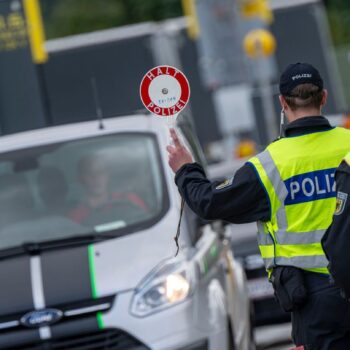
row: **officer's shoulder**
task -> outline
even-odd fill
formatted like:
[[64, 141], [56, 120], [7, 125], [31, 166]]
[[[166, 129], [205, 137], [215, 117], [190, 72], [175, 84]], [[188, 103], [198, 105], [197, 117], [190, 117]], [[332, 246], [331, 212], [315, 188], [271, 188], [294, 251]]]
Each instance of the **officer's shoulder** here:
[[350, 129], [340, 126], [332, 126], [332, 128], [338, 130], [336, 131], [340, 131], [346, 134], [350, 134]]
[[268, 147], [282, 142], [284, 142], [289, 138], [283, 137], [279, 137], [277, 138], [270, 143]]
[[269, 144], [268, 146], [253, 157], [248, 160], [246, 164], [253, 164], [257, 162], [259, 157], [267, 152], [273, 152], [279, 149], [280, 145], [285, 142], [286, 139], [284, 138], [278, 138]]
[[280, 147], [283, 143], [289, 142], [289, 139], [284, 137], [282, 138], [280, 137], [278, 138], [273, 141], [267, 146], [265, 150], [268, 150]]
[[350, 129], [344, 128], [345, 127], [336, 126], [331, 129], [333, 130], [339, 134], [342, 135], [347, 138], [350, 137]]
[[350, 162], [346, 161], [348, 160], [343, 160], [341, 164], [339, 166], [337, 170], [337, 172], [344, 172], [350, 175]]

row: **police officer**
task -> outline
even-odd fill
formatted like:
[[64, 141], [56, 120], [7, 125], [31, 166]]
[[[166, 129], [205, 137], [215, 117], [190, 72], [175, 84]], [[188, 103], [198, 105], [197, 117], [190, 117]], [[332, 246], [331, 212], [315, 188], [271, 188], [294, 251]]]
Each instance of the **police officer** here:
[[175, 181], [182, 196], [190, 208], [200, 216], [206, 219], [222, 219], [232, 223], [258, 222], [258, 241], [261, 253], [277, 298], [284, 310], [292, 312], [292, 336], [296, 345], [303, 346], [307, 349], [350, 349], [350, 333], [342, 323], [341, 314], [350, 309], [349, 303], [341, 297], [338, 288], [331, 284], [327, 267], [328, 263], [321, 246], [321, 239], [331, 222], [336, 200], [335, 183], [334, 177], [335, 171], [350, 148], [350, 131], [340, 128], [333, 128], [320, 112], [327, 100], [327, 92], [324, 88], [322, 79], [318, 71], [310, 64], [298, 63], [287, 67], [280, 80], [280, 101], [283, 111], [289, 122], [285, 129], [285, 137], [273, 142], [261, 153], [251, 159], [237, 171], [234, 177], [222, 183], [213, 183], [208, 180], [202, 167], [193, 161], [190, 154], [177, 137], [175, 130], [170, 130], [174, 145], [168, 146], [169, 164], [176, 174]]
[[330, 226], [322, 240], [323, 247], [329, 261], [329, 270], [337, 285], [341, 287], [347, 299], [350, 299], [350, 153], [349, 153], [336, 171], [337, 195], [336, 208], [334, 213], [332, 226]]

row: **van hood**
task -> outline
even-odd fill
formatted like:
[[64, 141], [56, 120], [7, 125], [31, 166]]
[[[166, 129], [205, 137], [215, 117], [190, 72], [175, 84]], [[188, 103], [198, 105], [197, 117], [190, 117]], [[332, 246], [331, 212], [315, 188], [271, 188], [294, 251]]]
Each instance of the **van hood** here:
[[123, 291], [134, 289], [151, 270], [162, 261], [173, 257], [176, 250], [171, 234], [149, 232], [145, 231], [127, 236], [109, 240], [87, 246], [47, 252], [42, 255], [42, 271], [46, 302], [48, 306], [61, 304], [85, 299], [98, 298], [119, 293]]
[[149, 232], [143, 232], [108, 242], [104, 242], [97, 244], [90, 248], [89, 257], [90, 263], [94, 265], [92, 269], [95, 271], [96, 291], [99, 296], [109, 295], [112, 293], [119, 292], [136, 288], [141, 281], [150, 273], [152, 269], [164, 260], [173, 258], [176, 251], [176, 247], [173, 239], [174, 233], [169, 232], [159, 232], [156, 234]]
[[[53, 339], [81, 333], [89, 334], [102, 329], [101, 322], [101, 315], [94, 308], [106, 305], [110, 308], [120, 292], [134, 290], [142, 280], [160, 263], [169, 258], [173, 258], [176, 251], [176, 247], [173, 239], [179, 212], [173, 207], [158, 223], [149, 229], [121, 237], [87, 245], [54, 250], [43, 251], [39, 256], [23, 255], [1, 260], [0, 265], [0, 278], [2, 282], [0, 290], [0, 349], [10, 346], [21, 348], [26, 344], [37, 342], [46, 338], [48, 332]], [[44, 317], [52, 317], [53, 314], [63, 314], [62, 318], [48, 327], [41, 327], [39, 323], [34, 328], [22, 324], [23, 319], [42, 322]], [[87, 314], [82, 316], [66, 316], [66, 310], [82, 310]], [[186, 250], [180, 251], [179, 260]]]
[[[0, 291], [0, 334], [0, 349], [11, 345], [21, 349], [24, 344], [32, 342], [39, 342], [42, 338], [41, 327], [28, 327], [21, 325], [22, 319], [38, 320], [43, 317], [49, 317], [53, 313], [66, 315], [64, 310], [85, 310], [88, 306], [99, 307], [107, 304], [112, 305], [115, 296], [124, 291], [134, 289], [147, 274], [161, 261], [174, 256], [176, 249], [170, 232], [149, 232], [145, 231], [139, 233], [90, 245], [44, 252], [39, 256], [20, 256], [0, 261], [0, 277], [3, 282]], [[101, 329], [99, 314], [91, 311], [82, 317], [68, 318], [64, 316], [57, 324], [50, 325], [50, 334], [54, 337], [64, 337], [75, 334], [95, 332]], [[15, 329], [16, 337], [12, 336]]]
[[[37, 257], [24, 256], [16, 257], [0, 261], [0, 277], [3, 282], [0, 292], [1, 303], [0, 308], [0, 316], [35, 309], [35, 292], [37, 288], [32, 284], [42, 278], [43, 295], [45, 307], [52, 307], [65, 304], [79, 302], [116, 294], [123, 291], [134, 289], [150, 272], [153, 268], [166, 259], [173, 258], [176, 251], [176, 247], [173, 238], [175, 228], [169, 224], [177, 221], [171, 220], [162, 220], [162, 222], [147, 230], [121, 237], [87, 245], [62, 249], [44, 251]], [[37, 260], [36, 264], [37, 268], [33, 269], [33, 258]]]

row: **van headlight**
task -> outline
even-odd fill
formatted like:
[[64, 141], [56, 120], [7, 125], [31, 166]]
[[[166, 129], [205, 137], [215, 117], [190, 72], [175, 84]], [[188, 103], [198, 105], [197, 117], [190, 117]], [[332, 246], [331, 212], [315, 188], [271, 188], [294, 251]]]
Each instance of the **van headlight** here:
[[193, 290], [195, 282], [195, 270], [194, 265], [187, 262], [170, 262], [168, 261], [158, 266], [144, 279], [136, 289], [132, 302], [131, 309], [132, 314], [139, 317], [146, 316], [152, 313], [157, 312], [177, 304], [187, 299], [191, 294]]

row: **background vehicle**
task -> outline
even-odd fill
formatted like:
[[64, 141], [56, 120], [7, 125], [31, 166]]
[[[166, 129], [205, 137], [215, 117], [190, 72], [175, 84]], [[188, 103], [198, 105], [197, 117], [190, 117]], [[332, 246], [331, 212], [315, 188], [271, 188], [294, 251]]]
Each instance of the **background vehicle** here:
[[[131, 116], [123, 118], [108, 119], [99, 126], [95, 121], [50, 128], [3, 137], [0, 141], [0, 199], [1, 206], [0, 249], [0, 276], [4, 282], [0, 292], [0, 349], [81, 349], [87, 347], [95, 349], [228, 349], [251, 349], [249, 301], [247, 297], [244, 271], [232, 255], [225, 240], [226, 228], [219, 222], [211, 224], [201, 223], [187, 207], [181, 229], [180, 254], [174, 259], [176, 248], [173, 240], [179, 215], [180, 200], [167, 159], [165, 148], [169, 141], [168, 128], [162, 120], [145, 116]], [[182, 123], [183, 136], [199, 159], [200, 154], [189, 124]]]

